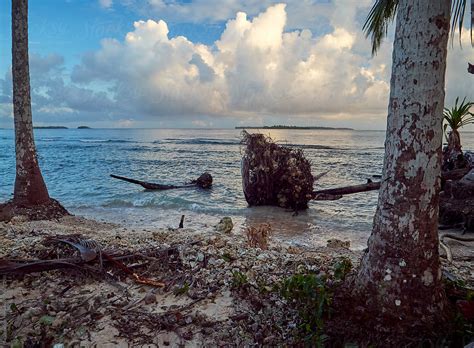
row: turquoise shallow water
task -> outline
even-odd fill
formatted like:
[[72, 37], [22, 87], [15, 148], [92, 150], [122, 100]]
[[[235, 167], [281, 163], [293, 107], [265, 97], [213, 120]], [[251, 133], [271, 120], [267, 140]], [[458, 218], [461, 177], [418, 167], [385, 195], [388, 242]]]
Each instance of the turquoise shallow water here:
[[[201, 228], [215, 224], [223, 215], [229, 215], [236, 221], [237, 229], [241, 229], [250, 224], [269, 221], [278, 237], [295, 243], [317, 244], [334, 237], [351, 239], [355, 248], [363, 248], [370, 230], [377, 199], [376, 192], [355, 194], [333, 202], [312, 202], [309, 209], [296, 216], [280, 208], [248, 208], [242, 192], [240, 171], [241, 147], [239, 143], [240, 130], [196, 129], [37, 129], [35, 134], [41, 167], [51, 195], [59, 200], [73, 213], [104, 220], [146, 227], [176, 226], [182, 213], [186, 215], [186, 226]], [[331, 171], [316, 184], [320, 188], [363, 183], [374, 174], [380, 174], [383, 160], [383, 147], [385, 132], [379, 131], [294, 130], [265, 130], [276, 140], [282, 143], [303, 148], [313, 165], [313, 174]], [[209, 191], [194, 189], [184, 189], [159, 192], [146, 192], [141, 187], [112, 179], [109, 173], [162, 183], [179, 184], [196, 177], [208, 170], [214, 176], [214, 187]], [[0, 201], [10, 199], [14, 181], [14, 147], [12, 130], [0, 130]], [[474, 137], [472, 133], [463, 133], [464, 148], [474, 149]]]

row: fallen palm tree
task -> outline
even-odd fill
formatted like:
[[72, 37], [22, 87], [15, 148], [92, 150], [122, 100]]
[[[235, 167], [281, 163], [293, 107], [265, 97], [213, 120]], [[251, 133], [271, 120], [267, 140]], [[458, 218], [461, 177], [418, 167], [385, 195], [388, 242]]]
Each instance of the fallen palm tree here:
[[313, 196], [313, 190], [314, 178], [311, 172], [311, 164], [304, 156], [302, 151], [281, 146], [273, 142], [271, 138], [261, 134], [253, 134], [243, 131], [241, 143], [246, 146], [242, 161], [242, 170], [243, 189], [246, 200], [250, 206], [273, 205], [296, 210], [306, 209]]
[[[318, 190], [313, 192], [313, 199], [320, 200], [320, 197], [336, 197], [341, 198], [345, 195], [364, 192], [380, 189], [381, 182], [372, 182], [370, 179], [366, 184], [362, 184], [328, 189]], [[443, 184], [448, 180], [460, 180], [463, 176], [469, 172], [469, 168], [464, 168], [450, 171], [443, 171], [441, 177]]]
[[336, 196], [341, 198], [344, 195], [377, 190], [380, 188], [380, 182], [374, 182], [370, 181], [365, 184], [356, 185], [336, 188], [313, 191], [313, 197], [316, 198], [320, 195], [327, 195]]
[[285, 147], [274, 143], [271, 138], [261, 134], [252, 134], [242, 131], [242, 144], [246, 145], [242, 161], [242, 177], [244, 194], [249, 206], [273, 205], [296, 210], [307, 209], [309, 200], [337, 200], [348, 194], [380, 189], [380, 182], [370, 182], [360, 185], [313, 191], [314, 182], [329, 172], [323, 173], [314, 177], [311, 172], [311, 163], [305, 158], [302, 150]]
[[113, 178], [125, 181], [131, 183], [139, 185], [143, 187], [148, 190], [165, 190], [182, 188], [195, 187], [199, 187], [205, 189], [209, 189], [212, 185], [213, 180], [211, 174], [206, 172], [201, 175], [197, 179], [183, 185], [169, 185], [156, 183], [152, 183], [148, 182], [111, 174], [110, 176]]

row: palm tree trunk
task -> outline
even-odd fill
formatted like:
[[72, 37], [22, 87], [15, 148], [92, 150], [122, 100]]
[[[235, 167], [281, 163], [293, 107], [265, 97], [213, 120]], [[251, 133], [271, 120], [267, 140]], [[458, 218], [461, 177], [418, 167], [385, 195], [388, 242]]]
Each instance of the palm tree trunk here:
[[433, 319], [441, 311], [445, 298], [442, 290], [440, 264], [438, 252], [438, 208], [440, 184], [442, 144], [442, 133], [445, 75], [450, 12], [450, 0], [400, 0], [398, 6], [396, 32], [393, 50], [393, 60], [383, 174], [372, 234], [368, 242], [368, 248], [363, 258], [357, 281], [358, 286], [373, 297], [369, 300], [382, 312], [404, 321], [413, 318]]
[[48, 192], [39, 167], [33, 135], [30, 88], [28, 45], [28, 0], [12, 0], [12, 63], [13, 85], [13, 97], [16, 155], [16, 176], [14, 192], [14, 203], [28, 206], [47, 202], [49, 199]]
[[449, 170], [458, 169], [459, 159], [458, 161], [460, 155], [462, 159], [463, 152], [461, 144], [460, 135], [457, 129], [452, 129], [449, 133], [448, 137], [448, 141], [447, 145], [443, 151], [443, 170]]

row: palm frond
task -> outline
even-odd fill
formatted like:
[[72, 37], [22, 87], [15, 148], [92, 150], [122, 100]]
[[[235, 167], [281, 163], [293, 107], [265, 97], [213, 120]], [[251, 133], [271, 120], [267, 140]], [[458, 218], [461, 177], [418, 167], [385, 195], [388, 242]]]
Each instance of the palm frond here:
[[371, 37], [372, 47], [372, 55], [375, 55], [381, 44], [383, 39], [387, 36], [389, 26], [393, 21], [395, 17], [398, 4], [398, 0], [376, 0], [368, 15], [363, 27], [366, 37]]
[[473, 45], [473, 34], [474, 16], [474, 0], [471, 0], [471, 18], [470, 31], [470, 35], [471, 45]]
[[[398, 5], [398, 0], [376, 0], [367, 17], [363, 27], [366, 37], [371, 37], [372, 47], [372, 55], [375, 55], [381, 44], [383, 39], [387, 36], [389, 26], [393, 21], [395, 17]], [[454, 42], [455, 33], [455, 29], [458, 29], [460, 46], [461, 45], [462, 33], [467, 0], [452, 0], [451, 17], [451, 41]], [[470, 30], [471, 44], [473, 44], [474, 6], [474, 0], [471, 0], [471, 21]]]
[[[454, 42], [455, 32], [456, 27], [459, 32], [459, 42], [461, 46], [462, 31], [464, 22], [464, 18], [466, 7], [466, 0], [452, 0], [451, 17], [451, 39], [452, 43]], [[472, 23], [471, 21], [471, 31], [472, 29]], [[471, 5], [472, 7], [472, 2]]]
[[445, 108], [443, 113], [446, 123], [444, 127], [445, 133], [448, 125], [452, 130], [456, 130], [469, 124], [474, 124], [474, 114], [470, 112], [470, 108], [474, 107], [474, 102], [466, 101], [466, 96], [459, 104], [459, 97], [457, 97], [454, 104], [453, 108]]

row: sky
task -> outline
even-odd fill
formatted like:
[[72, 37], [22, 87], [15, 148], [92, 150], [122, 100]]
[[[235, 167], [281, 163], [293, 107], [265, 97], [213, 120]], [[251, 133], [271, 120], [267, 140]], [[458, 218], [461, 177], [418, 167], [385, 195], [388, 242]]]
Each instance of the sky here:
[[[372, 57], [370, 43], [361, 30], [373, 0], [296, 0], [281, 2], [266, 0], [140, 0], [30, 0], [29, 17], [30, 68], [34, 125], [46, 125], [149, 128], [223, 128], [246, 125], [257, 126], [279, 124], [314, 126], [350, 127], [357, 129], [385, 129], [389, 88], [393, 27], [376, 56]], [[462, 47], [456, 42], [449, 48], [446, 93], [446, 106], [451, 105], [457, 96], [473, 99], [474, 76], [467, 73], [467, 61], [474, 62], [474, 52], [466, 30], [462, 38]], [[11, 5], [9, 0], [0, 0], [0, 127], [11, 128], [13, 124], [11, 97]]]

